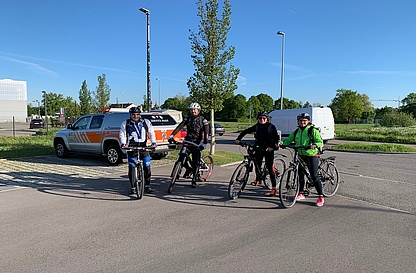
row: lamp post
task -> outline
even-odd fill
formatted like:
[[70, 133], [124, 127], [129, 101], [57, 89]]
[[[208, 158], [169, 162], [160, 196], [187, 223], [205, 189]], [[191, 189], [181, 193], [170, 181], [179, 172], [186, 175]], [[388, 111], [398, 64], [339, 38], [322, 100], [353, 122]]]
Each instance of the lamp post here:
[[280, 91], [280, 110], [284, 109], [283, 108], [283, 89], [284, 71], [284, 41], [285, 33], [281, 31], [278, 31], [277, 33], [278, 35], [282, 35], [282, 55], [281, 74]]
[[36, 100], [32, 102], [37, 102], [38, 106], [38, 115], [40, 119], [40, 104], [39, 100]]
[[160, 78], [156, 78], [156, 79], [158, 82], [158, 88], [159, 98], [159, 102], [158, 103], [160, 109], [161, 104], [160, 89]]
[[140, 8], [139, 10], [146, 14], [147, 20], [147, 111], [150, 112], [151, 108], [151, 89], [150, 66], [150, 12], [149, 10], [144, 8]]
[[46, 91], [42, 91], [42, 92], [44, 95], [44, 103], [45, 115], [46, 127], [46, 131], [48, 135], [48, 123], [47, 110], [47, 106], [46, 108], [47, 102], [47, 98], [46, 93], [47, 95]]

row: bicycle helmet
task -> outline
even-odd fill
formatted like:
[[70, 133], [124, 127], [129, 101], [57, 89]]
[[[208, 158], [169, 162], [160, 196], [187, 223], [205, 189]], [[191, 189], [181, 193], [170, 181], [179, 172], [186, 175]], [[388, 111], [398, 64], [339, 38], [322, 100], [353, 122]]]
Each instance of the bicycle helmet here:
[[257, 119], [262, 116], [267, 117], [265, 118], [269, 118], [268, 112], [264, 111], [260, 111], [259, 113], [258, 111], [257, 118]]
[[300, 113], [297, 117], [298, 122], [300, 118], [301, 119], [302, 117], [302, 119], [306, 119], [310, 121], [310, 115], [307, 113], [301, 113], [301, 115]]
[[197, 103], [191, 103], [188, 107], [188, 109], [198, 109], [200, 111], [201, 110], [201, 106]]
[[139, 107], [131, 107], [129, 110], [130, 115], [132, 113], [139, 113], [140, 115], [141, 111]]

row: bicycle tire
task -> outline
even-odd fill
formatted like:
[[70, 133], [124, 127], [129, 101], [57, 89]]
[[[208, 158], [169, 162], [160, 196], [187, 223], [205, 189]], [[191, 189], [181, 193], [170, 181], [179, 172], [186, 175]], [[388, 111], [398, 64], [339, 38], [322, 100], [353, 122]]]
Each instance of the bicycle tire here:
[[334, 195], [337, 191], [339, 187], [339, 173], [337, 168], [335, 164], [331, 162], [327, 162], [323, 161], [319, 166], [318, 170], [318, 174], [322, 183], [322, 185], [323, 195], [326, 197], [330, 197]]
[[281, 177], [281, 179], [279, 187], [279, 195], [280, 201], [285, 208], [289, 208], [293, 206], [296, 202], [296, 197], [299, 191], [299, 177], [296, 168], [292, 167], [288, 167], [283, 173]]
[[173, 168], [172, 172], [172, 176], [171, 181], [169, 185], [167, 193], [169, 194], [172, 193], [173, 187], [177, 179], [179, 178], [182, 167], [182, 162], [178, 161], [176, 161]]
[[144, 181], [143, 168], [141, 164], [138, 164], [134, 169], [133, 176], [136, 194], [137, 195], [137, 199], [141, 200], [144, 194]]
[[[280, 159], [275, 159], [273, 164], [274, 170], [276, 177], [276, 187], [279, 187], [281, 177], [286, 168], [286, 164], [284, 160], [279, 158]], [[263, 178], [265, 186], [269, 189], [272, 189], [272, 185], [271, 181], [270, 176], [266, 168], [264, 170]]]
[[199, 171], [200, 178], [202, 181], [206, 181], [211, 175], [213, 170], [214, 165], [212, 156], [210, 155], [206, 155], [202, 157], [200, 162]]
[[237, 199], [240, 195], [240, 194], [244, 189], [247, 183], [249, 175], [250, 170], [250, 166], [247, 162], [243, 162], [245, 163], [242, 163], [238, 166], [237, 167], [233, 173], [229, 183], [228, 190], [228, 195], [231, 200], [233, 200]]

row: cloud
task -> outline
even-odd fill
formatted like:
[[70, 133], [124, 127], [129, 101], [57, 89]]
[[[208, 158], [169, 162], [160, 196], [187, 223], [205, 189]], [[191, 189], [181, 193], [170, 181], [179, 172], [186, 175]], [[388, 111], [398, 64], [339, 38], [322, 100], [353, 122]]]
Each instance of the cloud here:
[[340, 71], [337, 73], [344, 74], [357, 74], [376, 75], [394, 75], [392, 74], [401, 75], [416, 75], [416, 71], [386, 71], [368, 70], [358, 70], [356, 71]]
[[238, 76], [237, 80], [237, 84], [240, 86], [246, 85], [247, 83], [246, 78], [241, 76]]
[[12, 62], [22, 64], [27, 67], [31, 70], [35, 71], [37, 73], [52, 76], [56, 77], [59, 74], [51, 70], [45, 68], [38, 64], [21, 60], [4, 56], [0, 56], [0, 58]]

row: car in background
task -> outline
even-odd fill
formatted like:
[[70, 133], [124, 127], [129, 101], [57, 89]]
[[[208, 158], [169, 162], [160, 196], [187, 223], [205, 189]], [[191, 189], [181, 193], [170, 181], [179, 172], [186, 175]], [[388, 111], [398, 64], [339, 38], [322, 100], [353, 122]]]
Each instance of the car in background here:
[[217, 123], [214, 123], [214, 126], [215, 134], [220, 136], [224, 135], [225, 131], [225, 128], [221, 125]]
[[32, 119], [30, 123], [30, 129], [39, 128], [44, 128], [45, 125], [43, 120], [41, 119]]

